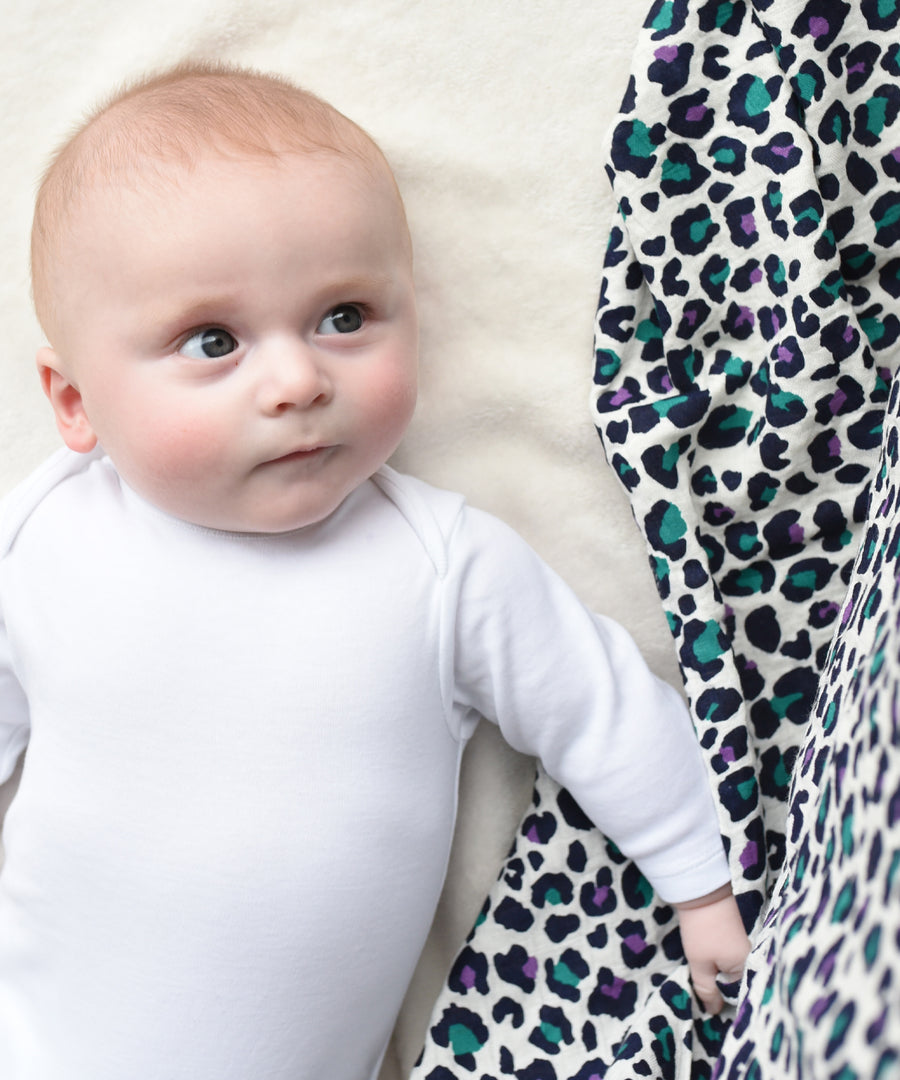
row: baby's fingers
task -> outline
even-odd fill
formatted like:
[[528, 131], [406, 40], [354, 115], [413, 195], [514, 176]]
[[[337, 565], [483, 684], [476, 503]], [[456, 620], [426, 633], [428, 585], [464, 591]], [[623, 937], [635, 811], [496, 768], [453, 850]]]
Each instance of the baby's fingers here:
[[724, 1001], [716, 981], [717, 971], [716, 966], [694, 963], [690, 965], [691, 979], [694, 990], [704, 1010], [709, 1013], [716, 1014], [722, 1010]]

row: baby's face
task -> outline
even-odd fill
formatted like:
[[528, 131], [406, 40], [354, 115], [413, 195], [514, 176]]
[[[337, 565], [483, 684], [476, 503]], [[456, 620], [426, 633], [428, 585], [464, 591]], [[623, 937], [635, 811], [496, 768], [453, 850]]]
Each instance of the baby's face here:
[[126, 480], [140, 495], [167, 512], [202, 526], [234, 531], [277, 532], [295, 529], [325, 518], [394, 451], [414, 411], [417, 374], [417, 325], [410, 254], [399, 202], [386, 174], [374, 176], [357, 162], [330, 154], [288, 155], [277, 161], [206, 155], [192, 171], [172, 165], [164, 182], [141, 184], [139, 190], [97, 191], [78, 212], [54, 279], [59, 340], [39, 357], [44, 382], [68, 445], [84, 451], [98, 440]]

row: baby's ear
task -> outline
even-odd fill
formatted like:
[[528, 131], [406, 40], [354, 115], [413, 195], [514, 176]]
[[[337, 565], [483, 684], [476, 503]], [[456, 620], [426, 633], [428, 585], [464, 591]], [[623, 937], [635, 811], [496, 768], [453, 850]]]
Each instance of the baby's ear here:
[[84, 410], [81, 393], [65, 374], [56, 351], [49, 347], [41, 347], [37, 354], [37, 366], [42, 387], [53, 408], [57, 427], [66, 445], [75, 452], [87, 453], [97, 445], [97, 437]]

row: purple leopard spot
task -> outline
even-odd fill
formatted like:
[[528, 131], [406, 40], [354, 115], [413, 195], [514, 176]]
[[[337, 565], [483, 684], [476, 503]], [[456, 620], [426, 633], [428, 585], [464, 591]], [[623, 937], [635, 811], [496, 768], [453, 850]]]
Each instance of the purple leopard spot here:
[[772, 327], [774, 333], [778, 333], [781, 328], [781, 324], [777, 314], [773, 311], [771, 315]]
[[746, 235], [750, 235], [756, 231], [755, 220], [753, 214], [743, 214], [740, 222], [741, 228]]
[[647, 944], [645, 939], [638, 934], [634, 933], [627, 936], [623, 941], [624, 946], [634, 953], [638, 953], [644, 950]]
[[749, 659], [746, 663], [746, 670], [756, 670], [757, 666], [756, 662]]
[[736, 321], [737, 327], [748, 322], [752, 327], [755, 323], [755, 317], [750, 308], [742, 305], [739, 310], [739, 315]]
[[476, 973], [472, 967], [468, 965], [466, 965], [460, 974], [460, 982], [468, 989], [472, 989], [476, 982]]
[[836, 415], [837, 413], [847, 400], [847, 395], [843, 390], [837, 389], [830, 399], [829, 406], [832, 415]]
[[777, 355], [779, 362], [788, 363], [793, 360], [793, 354], [790, 349], [783, 345], [779, 345], [777, 349]]
[[891, 156], [900, 164], [900, 146], [899, 146], [890, 152], [890, 157]]
[[870, 1045], [877, 1042], [884, 1029], [888, 1010], [884, 1009], [876, 1019], [868, 1030], [867, 1035]]
[[847, 74], [864, 74], [867, 70], [867, 66], [862, 62], [860, 62], [852, 66], [847, 69]]
[[727, 746], [722, 749], [720, 757], [726, 762], [733, 763], [736, 759], [736, 755], [733, 747]]
[[688, 122], [694, 123], [702, 120], [709, 108], [701, 103], [688, 109], [685, 115]]
[[834, 994], [827, 997], [820, 998], [814, 1003], [810, 1011], [810, 1015], [812, 1020], [817, 1024], [821, 1017], [827, 1010], [834, 1000]]
[[674, 61], [678, 56], [678, 47], [671, 45], [666, 45], [657, 49], [654, 54], [655, 58], [667, 63]]
[[771, 147], [772, 152], [776, 155], [786, 159], [795, 148], [793, 143], [789, 143], [786, 145], [778, 144]]
[[616, 976], [612, 982], [601, 987], [600, 988], [601, 993], [609, 997], [615, 998], [619, 998], [626, 984], [624, 980]]
[[661, 381], [663, 389], [668, 392], [672, 390], [673, 388], [670, 377], [667, 373]]
[[824, 36], [829, 32], [830, 28], [829, 22], [826, 18], [819, 16], [812, 16], [809, 21], [809, 29], [812, 36], [817, 38]]
[[852, 325], [848, 323], [847, 327], [846, 327], [842, 336], [844, 341], [849, 344], [852, 340], [854, 335], [854, 331]]
[[748, 869], [756, 865], [758, 860], [758, 846], [755, 841], [748, 842], [740, 856], [740, 863], [743, 869]]
[[538, 972], [538, 963], [536, 957], [529, 957], [528, 959], [522, 968], [523, 974], [530, 979], [534, 979]]
[[890, 500], [886, 498], [880, 505], [877, 516], [883, 517], [887, 515], [889, 508]]
[[536, 825], [532, 825], [525, 837], [531, 842], [534, 843], [540, 843], [540, 838], [537, 830]]
[[725, 612], [726, 618], [731, 618], [734, 614], [734, 609], [730, 605], [726, 603], [725, 606]]
[[684, 317], [689, 326], [693, 327], [696, 323], [698, 314], [696, 310], [689, 309], [684, 312]]
[[832, 954], [825, 957], [819, 967], [817, 973], [817, 977], [824, 983], [828, 982], [833, 972], [835, 964], [835, 956]]
[[854, 606], [852, 603], [848, 603], [844, 609], [843, 613], [842, 613], [840, 625], [843, 627], [849, 622], [852, 616]]
[[841, 450], [841, 441], [838, 435], [834, 435], [828, 442], [828, 450], [830, 455], [834, 457], [839, 457]]
[[788, 531], [790, 539], [792, 543], [802, 543], [804, 536], [804, 528], [799, 523], [795, 523], [790, 526]]
[[608, 886], [601, 886], [596, 889], [594, 894], [593, 901], [594, 905], [598, 907], [602, 905], [606, 900], [610, 891]]
[[626, 388], [622, 386], [615, 394], [611, 400], [611, 404], [617, 406], [631, 399], [632, 395], [630, 391]]
[[724, 506], [713, 506], [709, 508], [715, 518], [721, 518], [730, 519], [734, 514], [733, 510]]
[[735, 1021], [736, 1024], [740, 1024], [743, 1019], [753, 1010], [749, 1003], [749, 999], [745, 996], [741, 1001], [739, 1005]]
[[751, 283], [755, 284], [760, 282], [763, 278], [763, 274], [762, 270], [758, 266], [751, 271], [750, 275], [750, 279]]

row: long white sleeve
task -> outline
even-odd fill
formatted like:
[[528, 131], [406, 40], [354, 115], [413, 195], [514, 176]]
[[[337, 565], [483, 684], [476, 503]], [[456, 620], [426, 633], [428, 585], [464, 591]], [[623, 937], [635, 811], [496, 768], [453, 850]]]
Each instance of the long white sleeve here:
[[455, 642], [458, 704], [496, 721], [509, 744], [540, 759], [549, 774], [570, 790], [587, 814], [642, 870], [663, 898], [675, 902], [702, 896], [728, 881], [728, 870], [720, 838], [714, 804], [687, 709], [675, 690], [650, 672], [630, 635], [614, 621], [589, 613], [566, 586], [511, 529], [487, 515], [469, 509], [463, 512], [451, 542], [457, 599]]

